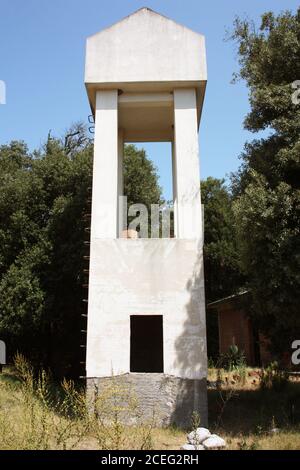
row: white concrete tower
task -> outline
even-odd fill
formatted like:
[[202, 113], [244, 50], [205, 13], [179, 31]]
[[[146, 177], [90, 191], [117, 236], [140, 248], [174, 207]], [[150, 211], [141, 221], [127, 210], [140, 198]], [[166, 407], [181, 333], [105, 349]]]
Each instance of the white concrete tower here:
[[[147, 8], [143, 8], [114, 25], [88, 38], [86, 54], [85, 83], [95, 121], [95, 139], [93, 177], [86, 369], [88, 391], [113, 375], [119, 380], [134, 387], [146, 416], [150, 414], [154, 405], [160, 424], [176, 423], [182, 425], [188, 424], [193, 410], [200, 412], [202, 424], [207, 418], [206, 385], [207, 368], [203, 261], [202, 254], [202, 227], [198, 146], [198, 129], [206, 83], [206, 58], [204, 37]], [[172, 141], [175, 238], [139, 238], [135, 240], [119, 238], [120, 230], [118, 196], [123, 194], [122, 164], [124, 142]]]

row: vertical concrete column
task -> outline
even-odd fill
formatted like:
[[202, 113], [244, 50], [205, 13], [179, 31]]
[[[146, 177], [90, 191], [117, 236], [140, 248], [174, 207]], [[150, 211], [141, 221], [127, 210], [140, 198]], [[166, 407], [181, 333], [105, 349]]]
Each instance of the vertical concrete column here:
[[93, 172], [92, 207], [91, 234], [91, 241], [96, 238], [116, 238], [117, 234], [118, 184], [118, 94], [117, 90], [97, 91], [96, 98], [95, 123], [94, 155]]
[[175, 147], [174, 138], [173, 136], [172, 147], [172, 174], [173, 194], [173, 203], [174, 223], [174, 237], [178, 239], [177, 219], [178, 221], [177, 204], [177, 175], [176, 164]]
[[177, 237], [184, 239], [202, 239], [202, 224], [201, 209], [200, 186], [199, 156], [196, 93], [196, 89], [174, 89], [174, 143], [175, 165], [175, 173], [177, 196]]
[[118, 234], [119, 238], [124, 227], [124, 213], [123, 215], [124, 209], [123, 199], [124, 193], [124, 174], [123, 170], [124, 148], [124, 134], [123, 129], [120, 128], [118, 132]]
[[100, 250], [99, 239], [117, 239], [118, 219], [117, 220], [118, 199], [118, 90], [102, 90], [96, 92], [95, 117], [94, 157], [93, 166], [92, 205], [89, 277], [88, 312], [88, 329], [86, 359], [86, 369], [87, 377], [95, 377], [98, 362], [102, 355], [101, 331], [105, 327], [100, 323], [103, 319], [100, 314], [99, 303], [99, 285], [98, 262]]

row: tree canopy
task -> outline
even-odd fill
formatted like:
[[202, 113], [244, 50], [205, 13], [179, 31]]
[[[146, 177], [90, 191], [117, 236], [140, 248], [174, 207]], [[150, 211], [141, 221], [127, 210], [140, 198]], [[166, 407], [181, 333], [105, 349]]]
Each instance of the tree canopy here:
[[292, 95], [294, 91], [292, 83], [300, 77], [300, 9], [294, 14], [288, 11], [276, 16], [270, 12], [263, 15], [258, 29], [248, 20], [236, 19], [232, 39], [237, 42], [240, 66], [240, 71], [236, 78], [245, 80], [249, 90], [250, 110], [244, 121], [244, 127], [254, 133], [265, 131], [262, 136], [245, 145], [241, 168], [233, 177], [233, 189], [236, 199], [234, 206], [240, 261], [253, 297], [252, 315], [260, 329], [271, 339], [272, 348], [277, 352], [290, 350], [292, 340], [296, 339], [300, 331], [300, 317], [299, 313], [300, 297], [300, 126], [300, 105], [293, 102]]
[[[61, 140], [49, 136], [47, 142], [41, 150], [30, 153], [24, 142], [14, 142], [0, 147], [0, 336], [7, 344], [10, 357], [17, 351], [22, 352], [35, 363], [41, 363], [50, 367], [58, 375], [79, 376], [80, 349], [82, 322], [81, 317], [84, 307], [82, 300], [86, 295], [82, 287], [84, 280], [83, 271], [86, 263], [83, 258], [87, 253], [84, 243], [87, 223], [83, 215], [89, 211], [88, 203], [92, 178], [92, 164], [93, 146], [81, 124], [71, 128]], [[147, 205], [152, 197], [152, 202], [160, 202], [161, 194], [156, 170], [143, 151], [139, 151], [132, 145], [125, 148], [124, 168], [126, 193], [130, 202], [143, 202]]]
[[206, 300], [208, 303], [238, 292], [243, 282], [243, 278], [240, 271], [238, 254], [235, 236], [234, 217], [232, 205], [233, 201], [232, 195], [226, 186], [224, 180], [209, 177], [205, 180], [201, 181], [201, 197], [204, 210], [204, 253]]

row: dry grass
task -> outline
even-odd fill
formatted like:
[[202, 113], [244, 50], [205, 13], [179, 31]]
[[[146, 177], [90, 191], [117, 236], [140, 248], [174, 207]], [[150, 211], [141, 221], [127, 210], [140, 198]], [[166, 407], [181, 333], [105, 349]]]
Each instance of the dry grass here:
[[153, 446], [154, 450], [175, 450], [179, 449], [185, 443], [186, 439], [186, 432], [182, 430], [175, 427], [171, 427], [165, 429], [157, 428], [153, 430]]
[[[233, 435], [221, 429], [218, 433], [221, 437], [225, 439], [227, 443], [227, 450], [300, 450], [300, 429], [296, 431], [281, 430], [278, 434], [270, 435], [265, 434], [265, 435], [252, 434], [244, 435], [242, 434], [233, 436]], [[171, 429], [155, 429], [153, 433], [154, 450], [179, 450], [182, 444], [186, 442], [186, 433], [181, 430], [175, 432]]]
[[265, 435], [250, 434], [246, 436], [242, 435], [238, 435], [233, 437], [230, 435], [224, 435], [228, 445], [228, 450], [300, 450], [300, 429], [298, 430], [282, 430], [277, 434], [272, 435], [264, 434]]
[[[286, 380], [274, 382], [276, 386], [268, 388], [262, 387], [261, 374], [260, 369], [242, 368], [230, 372], [224, 370], [218, 371], [214, 369], [209, 370], [209, 380], [214, 381], [221, 380], [221, 384], [215, 389], [208, 390], [209, 415], [210, 419], [210, 428], [227, 440], [228, 449], [253, 450], [257, 449], [266, 450], [281, 450], [300, 449], [300, 378], [296, 377]], [[229, 397], [221, 414], [221, 408], [226, 397]], [[271, 432], [276, 427], [278, 432]]]
[[[241, 368], [231, 371], [209, 369], [208, 380], [215, 383], [219, 380], [220, 384], [215, 388], [208, 390], [209, 419], [209, 429], [225, 439], [229, 450], [300, 450], [300, 378], [292, 378], [280, 389], [260, 389], [260, 369]], [[179, 449], [186, 439], [186, 433], [181, 430], [172, 429], [154, 430], [153, 439], [155, 449]], [[280, 428], [277, 433], [271, 432], [275, 428]]]
[[[136, 400], [133, 394], [116, 384], [106, 387], [95, 401], [93, 410], [88, 410], [84, 390], [77, 389], [73, 382], [64, 380], [60, 386], [54, 385], [49, 376], [43, 371], [36, 376], [31, 367], [22, 356], [17, 356], [14, 370], [8, 370], [0, 376], [0, 450], [36, 450], [59, 449], [63, 450], [76, 449], [122, 450], [129, 449], [149, 449], [153, 448], [152, 437], [152, 431], [153, 423], [144, 423]], [[124, 416], [127, 421], [137, 423], [129, 428], [124, 423]]]
[[[107, 390], [98, 403], [96, 417], [87, 412], [84, 393], [77, 390], [71, 382], [65, 382], [59, 389], [55, 388], [45, 373], [35, 378], [29, 365], [22, 358], [17, 365], [19, 370], [6, 370], [0, 377], [0, 449], [144, 449], [167, 450], [178, 450], [186, 440], [186, 432], [175, 427], [164, 429], [155, 429], [152, 423], [144, 424], [134, 397], [126, 397], [127, 407], [120, 406], [120, 396], [122, 404], [127, 391], [121, 390]], [[217, 433], [227, 441], [228, 449], [256, 450], [257, 449], [300, 450], [300, 418], [298, 414], [300, 403], [300, 384], [298, 379], [290, 380], [282, 390], [261, 390], [257, 373], [251, 369], [230, 372], [209, 370], [209, 381], [221, 380], [221, 385], [208, 391], [210, 430]], [[139, 425], [130, 427], [121, 424], [124, 412], [139, 418]], [[271, 432], [273, 427], [279, 428], [278, 432]], [[110, 424], [106, 418], [113, 417]]]

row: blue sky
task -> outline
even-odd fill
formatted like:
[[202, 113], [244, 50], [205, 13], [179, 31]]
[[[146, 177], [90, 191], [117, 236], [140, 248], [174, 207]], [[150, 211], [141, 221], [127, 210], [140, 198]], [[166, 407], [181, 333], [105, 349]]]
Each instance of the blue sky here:
[[[232, 73], [238, 70], [236, 50], [233, 43], [224, 41], [226, 29], [231, 29], [235, 15], [247, 16], [257, 22], [263, 12], [271, 10], [277, 12], [288, 9], [295, 11], [299, 4], [298, 0], [154, 0], [0, 0], [0, 79], [7, 83], [7, 105], [0, 105], [0, 145], [14, 139], [24, 139], [31, 149], [41, 146], [45, 140], [50, 129], [57, 135], [61, 135], [73, 122], [81, 120], [86, 122], [90, 112], [83, 81], [85, 45], [86, 37], [114, 23], [143, 6], [147, 6], [205, 35], [206, 39], [208, 70], [208, 83], [199, 136], [202, 179], [208, 176], [224, 177], [237, 169], [239, 162], [238, 157], [246, 140], [253, 137], [242, 128], [243, 119], [248, 109], [248, 93], [244, 84], [231, 85]], [[158, 167], [165, 197], [171, 199], [171, 172], [168, 145], [147, 145], [146, 149]]]

